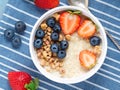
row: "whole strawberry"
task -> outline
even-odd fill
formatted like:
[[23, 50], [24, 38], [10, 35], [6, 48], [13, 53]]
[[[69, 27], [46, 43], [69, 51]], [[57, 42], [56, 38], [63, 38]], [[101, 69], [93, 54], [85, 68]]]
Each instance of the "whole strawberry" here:
[[26, 72], [18, 71], [20, 72], [10, 71], [12, 72], [8, 72], [8, 79], [12, 90], [36, 90], [38, 87], [38, 79], [32, 80], [31, 76], [27, 73]]
[[34, 0], [35, 5], [40, 8], [46, 9], [50, 9], [58, 6], [59, 4], [59, 0]]

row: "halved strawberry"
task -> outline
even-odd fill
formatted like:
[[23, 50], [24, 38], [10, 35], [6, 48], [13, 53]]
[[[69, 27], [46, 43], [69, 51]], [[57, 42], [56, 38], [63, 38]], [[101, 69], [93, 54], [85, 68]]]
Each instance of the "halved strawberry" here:
[[80, 52], [79, 57], [80, 63], [84, 68], [89, 69], [93, 68], [95, 66], [96, 62], [96, 55], [92, 52], [88, 50], [84, 50]]
[[88, 20], [84, 20], [83, 22], [78, 29], [78, 34], [80, 37], [88, 39], [89, 38], [94, 35], [96, 31], [96, 27], [93, 23], [92, 21]]
[[80, 24], [80, 20], [81, 20], [80, 16], [76, 14], [71, 14], [71, 13], [66, 11], [66, 12], [61, 13], [60, 16], [60, 21], [59, 19], [61, 27], [64, 34], [73, 34], [78, 28]]

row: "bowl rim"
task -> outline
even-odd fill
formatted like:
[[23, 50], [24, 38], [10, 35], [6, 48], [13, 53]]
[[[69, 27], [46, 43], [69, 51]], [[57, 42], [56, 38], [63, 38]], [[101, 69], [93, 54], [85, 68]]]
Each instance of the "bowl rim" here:
[[[41, 73], [42, 74], [49, 79], [58, 83], [67, 84], [72, 84], [84, 81], [92, 76], [99, 70], [103, 63], [105, 59], [107, 51], [107, 40], [106, 36], [105, 31], [102, 25], [98, 20], [93, 14], [88, 11], [90, 10], [85, 10], [84, 8], [75, 6], [61, 6], [54, 8], [48, 11], [39, 18], [35, 24], [32, 30], [30, 37], [29, 48], [31, 57], [33, 62], [36, 67]], [[35, 33], [40, 24], [43, 21], [51, 15], [57, 12], [63, 11], [66, 10], [78, 10], [82, 11], [82, 13], [87, 15], [88, 17], [88, 14], [90, 18], [93, 22], [97, 23], [98, 27], [99, 26], [101, 30], [101, 34], [103, 38], [102, 39], [104, 38], [104, 40], [102, 40], [102, 50], [101, 57], [99, 58], [100, 60], [99, 59], [99, 64], [95, 65], [95, 67], [88, 72], [86, 74], [84, 77], [70, 78], [63, 78], [55, 77], [48, 72], [42, 67], [40, 65], [38, 61], [38, 59], [35, 51], [34, 48], [33, 44]]]

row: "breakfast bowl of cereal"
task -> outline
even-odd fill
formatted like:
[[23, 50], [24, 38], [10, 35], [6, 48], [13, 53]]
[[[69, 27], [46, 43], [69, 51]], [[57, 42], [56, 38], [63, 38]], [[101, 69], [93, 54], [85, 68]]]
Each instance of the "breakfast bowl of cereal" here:
[[30, 42], [29, 44], [31, 57], [35, 66], [41, 73], [42, 74], [49, 79], [56, 82], [66, 84], [72, 84], [84, 81], [92, 76], [99, 70], [103, 63], [104, 62], [107, 50], [107, 41], [105, 31], [103, 27], [96, 17], [93, 15], [87, 10], [82, 8], [83, 7], [69, 6], [61, 6], [50, 10], [40, 17], [34, 26], [30, 37]]

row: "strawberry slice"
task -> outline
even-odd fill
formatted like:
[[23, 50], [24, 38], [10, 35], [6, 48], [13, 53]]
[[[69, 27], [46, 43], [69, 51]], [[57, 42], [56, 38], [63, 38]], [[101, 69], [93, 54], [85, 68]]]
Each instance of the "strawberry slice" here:
[[72, 14], [69, 12], [65, 12], [61, 13], [60, 17], [60, 21], [59, 19], [61, 27], [64, 34], [73, 34], [78, 28], [80, 24], [80, 20], [81, 20], [80, 16], [76, 14]]
[[30, 75], [28, 73], [19, 71], [20, 72], [10, 71], [12, 72], [8, 72], [8, 79], [12, 90], [36, 90], [38, 87], [38, 79], [36, 79], [32, 81], [32, 79]]
[[80, 37], [88, 39], [89, 38], [94, 35], [96, 31], [96, 27], [93, 23], [92, 21], [88, 20], [84, 20], [83, 22], [78, 29], [78, 34]]
[[84, 50], [80, 52], [79, 56], [80, 64], [86, 69], [90, 69], [94, 67], [96, 63], [96, 55], [92, 52], [88, 50]]

